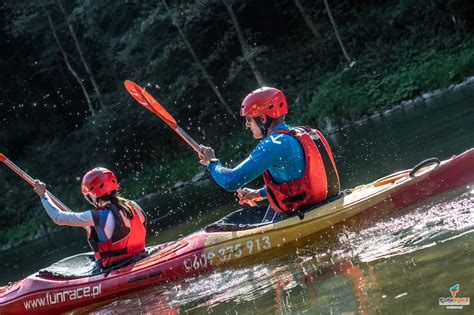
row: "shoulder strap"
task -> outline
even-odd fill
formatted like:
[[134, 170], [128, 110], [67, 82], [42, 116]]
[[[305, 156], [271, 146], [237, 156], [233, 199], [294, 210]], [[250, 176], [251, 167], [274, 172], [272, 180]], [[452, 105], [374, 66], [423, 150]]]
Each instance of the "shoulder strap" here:
[[112, 242], [116, 242], [121, 239], [125, 237], [130, 232], [130, 228], [126, 227], [122, 215], [121, 216], [119, 207], [113, 204], [110, 204], [109, 207], [114, 217], [115, 223], [115, 227], [111, 239]]
[[146, 227], [147, 225], [147, 216], [145, 212], [143, 210], [135, 201], [131, 200], [130, 199], [130, 203], [133, 209], [138, 216], [140, 212], [143, 215], [144, 219], [143, 225]]
[[120, 213], [120, 208], [114, 204], [110, 204], [109, 207], [116, 221], [117, 223], [117, 221], [123, 226], [125, 225], [122, 215]]
[[290, 131], [286, 129], [279, 129], [272, 131], [271, 135], [272, 134], [276, 133], [279, 134], [290, 134]]

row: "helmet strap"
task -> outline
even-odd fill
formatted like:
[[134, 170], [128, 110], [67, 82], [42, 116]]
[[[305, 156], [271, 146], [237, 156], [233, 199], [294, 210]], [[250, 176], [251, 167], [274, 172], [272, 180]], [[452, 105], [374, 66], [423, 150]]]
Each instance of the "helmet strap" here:
[[262, 133], [262, 137], [266, 137], [268, 132], [269, 128], [273, 121], [273, 118], [266, 116], [266, 122], [263, 124], [260, 119], [260, 118], [255, 119], [255, 121], [257, 125], [260, 129]]
[[95, 198], [92, 194], [88, 193], [89, 194], [84, 194], [85, 199], [93, 206], [96, 208], [97, 208], [98, 198]]

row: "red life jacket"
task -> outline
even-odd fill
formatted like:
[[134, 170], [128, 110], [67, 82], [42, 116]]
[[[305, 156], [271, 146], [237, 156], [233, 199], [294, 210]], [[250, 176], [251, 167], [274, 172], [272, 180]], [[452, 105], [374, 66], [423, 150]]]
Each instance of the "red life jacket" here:
[[323, 201], [328, 197], [332, 196], [338, 193], [340, 189], [340, 184], [335, 162], [330, 148], [328, 143], [321, 133], [317, 130], [306, 127], [300, 127], [289, 130], [283, 129], [275, 131], [274, 133], [288, 134], [296, 138], [302, 146], [305, 154], [305, 168], [302, 176], [286, 183], [277, 184], [268, 171], [263, 172], [263, 176], [266, 187], [267, 198], [272, 207], [277, 213], [298, 211], [305, 206], [316, 204]]
[[[146, 234], [146, 220], [142, 224], [138, 211], [132, 203], [133, 218], [129, 220], [130, 224], [130, 228], [126, 227], [122, 217], [117, 206], [113, 205], [108, 205], [108, 209], [112, 212], [115, 222], [115, 227], [111, 238], [104, 242], [99, 242], [95, 229], [92, 228], [88, 236], [88, 241], [94, 252], [95, 259], [101, 261], [102, 267], [107, 267], [140, 253], [144, 251]], [[98, 216], [99, 212], [97, 211], [92, 211], [95, 223], [102, 226], [105, 222], [100, 225]]]

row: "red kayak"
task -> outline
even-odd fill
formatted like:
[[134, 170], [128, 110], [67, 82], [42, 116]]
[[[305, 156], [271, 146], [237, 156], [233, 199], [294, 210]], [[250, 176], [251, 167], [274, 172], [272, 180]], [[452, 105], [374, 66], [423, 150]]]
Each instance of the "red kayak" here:
[[[275, 216], [268, 223], [266, 207], [253, 207], [234, 213], [202, 230], [171, 243], [148, 247], [147, 253], [124, 266], [113, 269], [98, 271], [90, 253], [77, 255], [63, 260], [22, 280], [0, 288], [0, 314], [21, 314], [26, 312], [43, 313], [60, 313], [114, 298], [119, 295], [181, 277], [194, 275], [217, 268], [249, 262], [251, 258], [263, 256], [271, 250], [325, 229], [363, 212], [397, 210], [459, 187], [465, 187], [474, 181], [474, 148], [443, 162], [435, 159], [426, 160], [413, 168], [395, 173], [368, 184], [359, 186], [324, 203], [297, 215], [289, 216]], [[233, 218], [240, 217], [242, 211], [252, 212], [252, 217], [259, 217], [253, 222], [242, 222], [231, 224]]]

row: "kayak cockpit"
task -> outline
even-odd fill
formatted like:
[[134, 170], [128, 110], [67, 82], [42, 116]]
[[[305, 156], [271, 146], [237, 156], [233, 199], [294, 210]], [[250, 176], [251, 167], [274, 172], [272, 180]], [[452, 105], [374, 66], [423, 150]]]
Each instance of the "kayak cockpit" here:
[[205, 227], [205, 231], [209, 233], [214, 232], [236, 231], [241, 230], [246, 230], [256, 228], [280, 221], [287, 218], [287, 214], [278, 214], [266, 204], [254, 207], [250, 207], [237, 210], [217, 221]]
[[312, 211], [326, 204], [334, 201], [351, 193], [351, 190], [340, 191], [337, 195], [330, 197], [318, 204], [309, 206], [297, 212], [291, 213], [277, 213], [268, 205], [264, 205], [240, 209], [209, 225], [204, 230], [209, 233], [248, 230], [279, 222], [298, 215], [302, 220], [305, 213]]
[[59, 261], [46, 268], [39, 270], [36, 275], [39, 277], [50, 280], [70, 280], [94, 276], [110, 272], [135, 263], [162, 249], [154, 247], [145, 249], [145, 251], [107, 268], [102, 268], [99, 261], [96, 261], [92, 252], [87, 253], [83, 253], [66, 258]]

